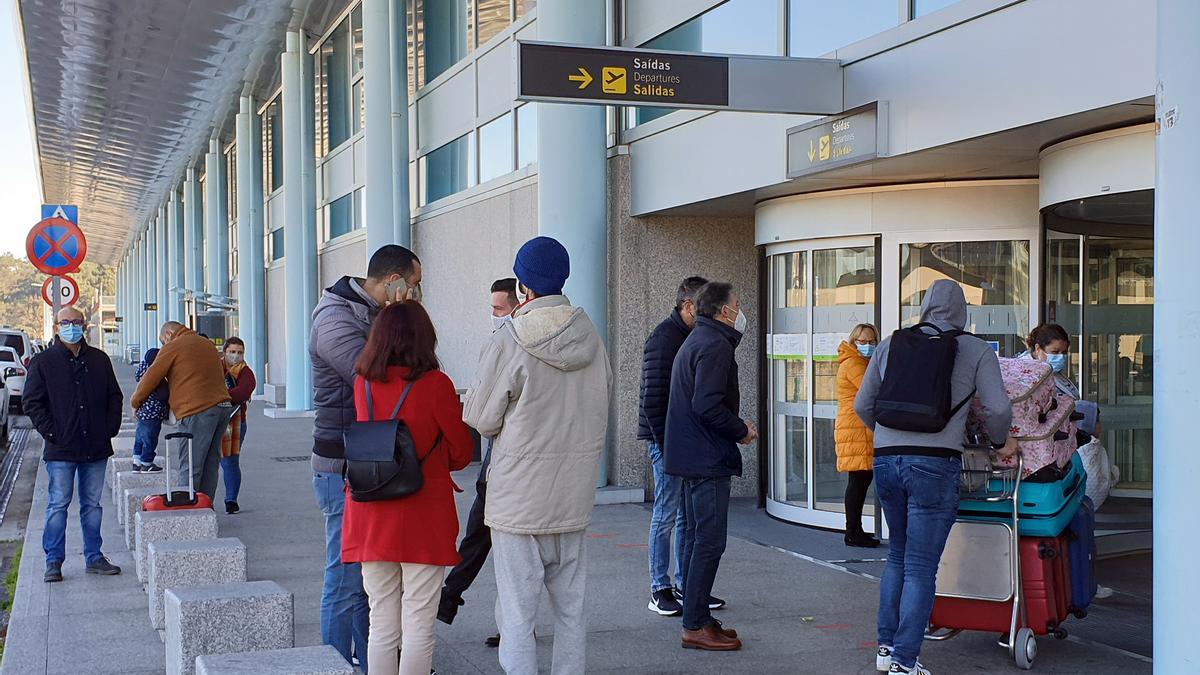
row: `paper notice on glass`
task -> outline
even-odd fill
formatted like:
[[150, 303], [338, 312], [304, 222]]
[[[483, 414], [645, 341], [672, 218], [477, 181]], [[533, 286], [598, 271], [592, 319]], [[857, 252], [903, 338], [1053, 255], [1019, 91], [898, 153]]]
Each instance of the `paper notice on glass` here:
[[813, 336], [813, 354], [815, 359], [820, 359], [837, 356], [839, 347], [844, 338], [841, 333], [815, 333]]
[[772, 334], [771, 359], [804, 359], [808, 353], [808, 334]]

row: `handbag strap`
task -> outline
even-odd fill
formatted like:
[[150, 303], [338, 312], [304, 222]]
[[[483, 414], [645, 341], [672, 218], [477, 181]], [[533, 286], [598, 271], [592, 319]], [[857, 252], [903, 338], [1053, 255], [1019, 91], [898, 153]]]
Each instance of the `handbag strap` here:
[[[365, 393], [368, 410], [368, 421], [375, 422], [374, 407], [372, 388], [370, 380], [365, 380]], [[416, 381], [409, 381], [406, 386], [394, 409], [388, 419], [388, 421], [395, 420], [401, 408]]]

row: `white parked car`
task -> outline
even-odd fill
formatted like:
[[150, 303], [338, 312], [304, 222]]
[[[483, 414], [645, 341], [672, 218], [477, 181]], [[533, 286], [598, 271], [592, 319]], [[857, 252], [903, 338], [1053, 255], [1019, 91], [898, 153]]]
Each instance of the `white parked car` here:
[[[7, 385], [8, 378], [6, 374], [12, 367], [8, 366], [0, 368], [0, 376], [4, 384], [0, 388], [0, 448], [8, 447], [10, 431], [10, 397]], [[15, 353], [10, 349], [5, 349], [0, 356], [0, 361]], [[24, 378], [22, 375], [22, 389]], [[20, 370], [24, 371], [24, 367]]]
[[3, 376], [4, 382], [4, 395], [3, 408], [6, 420], [11, 406], [19, 415], [22, 411], [21, 398], [25, 387], [27, 371], [26, 365], [13, 347], [0, 346], [0, 372]]

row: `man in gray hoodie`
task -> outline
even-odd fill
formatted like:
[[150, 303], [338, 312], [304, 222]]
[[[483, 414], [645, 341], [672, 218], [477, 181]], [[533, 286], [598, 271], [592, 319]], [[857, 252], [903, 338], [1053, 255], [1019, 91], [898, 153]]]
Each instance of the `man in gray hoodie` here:
[[555, 617], [552, 675], [572, 675], [585, 672], [586, 618], [583, 606], [586, 574], [585, 531], [591, 520], [600, 461], [607, 433], [611, 373], [604, 343], [583, 308], [573, 307], [562, 291], [570, 270], [567, 249], [550, 237], [536, 237], [520, 248], [513, 268], [526, 297], [507, 322], [494, 332], [482, 354], [474, 386], [465, 398], [464, 421], [492, 440], [484, 521], [491, 531], [499, 607], [499, 663], [508, 675], [536, 675], [538, 668], [534, 626], [542, 588], [547, 590]]
[[[933, 605], [937, 568], [958, 508], [959, 477], [969, 404], [959, 407], [939, 433], [922, 433], [895, 429], [876, 423], [875, 404], [887, 371], [892, 338], [888, 337], [877, 347], [855, 401], [855, 412], [874, 433], [876, 490], [890, 531], [889, 553], [882, 582], [878, 620], [877, 669], [883, 672], [929, 674], [917, 660]], [[978, 395], [986, 415], [989, 438], [1007, 440], [994, 448], [1004, 456], [1017, 452], [1017, 445], [1008, 435], [1012, 414], [1011, 404], [1004, 387], [996, 355], [987, 342], [970, 334], [959, 335], [951, 380], [951, 400], [954, 405]], [[962, 331], [967, 323], [966, 297], [958, 283], [949, 280], [936, 280], [925, 294], [920, 320], [945, 331]]]

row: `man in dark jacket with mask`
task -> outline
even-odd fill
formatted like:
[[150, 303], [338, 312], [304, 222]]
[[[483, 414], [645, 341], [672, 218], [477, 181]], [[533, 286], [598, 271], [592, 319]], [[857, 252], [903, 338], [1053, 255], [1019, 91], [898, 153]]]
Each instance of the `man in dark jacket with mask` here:
[[736, 632], [722, 627], [709, 611], [716, 603], [710, 594], [726, 543], [731, 477], [742, 473], [742, 459], [736, 444], [751, 444], [757, 437], [757, 430], [751, 421], [738, 418], [740, 398], [735, 350], [748, 326], [731, 283], [709, 282], [696, 293], [696, 324], [674, 360], [665, 430], [665, 471], [682, 479], [683, 502], [687, 520], [682, 553], [687, 569], [683, 591], [683, 647], [721, 651], [741, 649]]
[[326, 520], [326, 562], [320, 616], [322, 641], [334, 647], [349, 661], [356, 655], [363, 670], [367, 672], [367, 643], [369, 628], [369, 608], [358, 564], [341, 564], [341, 530], [344, 505], [344, 432], [356, 418], [353, 387], [356, 362], [365, 345], [372, 319], [381, 307], [392, 302], [420, 301], [421, 263], [413, 252], [399, 245], [386, 245], [375, 251], [369, 262], [366, 279], [345, 276], [325, 290], [314, 311], [309, 345], [316, 412], [312, 464], [315, 496]]
[[680, 507], [680, 480], [664, 471], [662, 456], [672, 368], [676, 355], [696, 322], [695, 294], [708, 280], [695, 276], [684, 279], [677, 291], [675, 308], [651, 333], [644, 346], [640, 393], [638, 439], [646, 441], [654, 479], [654, 500], [649, 532], [648, 554], [651, 583], [651, 596], [648, 609], [663, 616], [674, 616], [682, 613], [682, 607], [675, 595], [676, 587], [671, 581], [670, 566], [672, 524], [675, 535], [676, 559], [676, 578], [679, 588], [683, 588], [686, 572], [682, 563], [681, 549], [686, 523], [684, 512]]
[[62, 581], [68, 509], [77, 479], [87, 574], [118, 575], [121, 569], [110, 563], [102, 553], [102, 508], [100, 504], [107, 460], [113, 453], [111, 440], [120, 430], [123, 398], [109, 358], [103, 351], [90, 346], [84, 340], [86, 325], [83, 314], [72, 306], [59, 311], [55, 328], [58, 338], [43, 352], [35, 356], [29, 366], [23, 408], [45, 443], [43, 455], [49, 480], [49, 495], [43, 541], [46, 564], [44, 579], [48, 583]]

